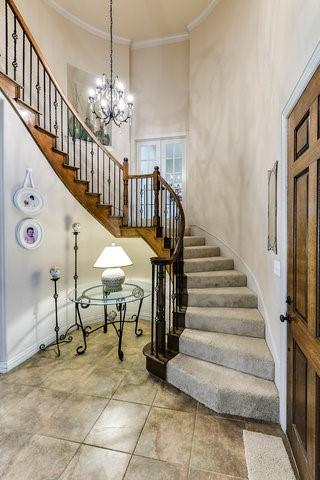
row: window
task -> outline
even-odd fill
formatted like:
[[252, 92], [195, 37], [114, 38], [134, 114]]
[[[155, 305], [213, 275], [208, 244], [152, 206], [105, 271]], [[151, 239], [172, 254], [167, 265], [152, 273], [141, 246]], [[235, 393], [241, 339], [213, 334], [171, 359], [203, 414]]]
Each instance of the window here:
[[182, 200], [184, 196], [183, 192], [185, 187], [184, 183], [185, 171], [185, 138], [183, 137], [169, 139], [169, 138], [158, 139], [150, 141], [141, 141], [137, 142], [137, 173], [145, 174], [150, 173], [154, 170], [154, 166], [159, 166], [161, 174], [173, 188]]

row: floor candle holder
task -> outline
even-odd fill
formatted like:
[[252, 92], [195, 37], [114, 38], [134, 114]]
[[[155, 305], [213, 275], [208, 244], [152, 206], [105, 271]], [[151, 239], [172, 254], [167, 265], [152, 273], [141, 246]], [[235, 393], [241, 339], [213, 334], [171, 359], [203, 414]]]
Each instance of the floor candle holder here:
[[58, 296], [59, 298], [57, 287], [57, 283], [60, 278], [60, 269], [57, 267], [52, 267], [50, 270], [51, 281], [55, 282], [54, 283], [54, 295], [53, 295], [55, 307], [55, 329], [54, 327], [55, 335], [55, 341], [48, 345], [42, 344], [39, 347], [42, 351], [47, 349], [47, 348], [55, 346], [57, 349], [57, 356], [60, 356], [60, 345], [63, 344], [72, 342], [72, 337], [70, 336], [66, 338], [68, 330], [64, 335], [59, 335], [60, 328], [59, 324], [58, 311]]

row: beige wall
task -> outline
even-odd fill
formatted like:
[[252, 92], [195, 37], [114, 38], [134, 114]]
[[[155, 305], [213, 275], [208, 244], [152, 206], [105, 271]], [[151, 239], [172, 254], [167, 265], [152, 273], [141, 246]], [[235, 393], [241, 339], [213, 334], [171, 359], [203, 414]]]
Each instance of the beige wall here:
[[[268, 326], [268, 340], [277, 362], [279, 356], [280, 344], [280, 280], [273, 272], [275, 255], [267, 252], [267, 172], [281, 156], [281, 113], [320, 38], [320, 4], [318, 0], [222, 0], [209, 18], [192, 33], [190, 44], [190, 150], [188, 168], [188, 218], [190, 223], [195, 223], [226, 244], [238, 257], [251, 273], [265, 309], [265, 314]], [[280, 222], [286, 222], [280, 211]]]
[[132, 128], [132, 137], [137, 138], [142, 138], [154, 135], [161, 136], [170, 133], [183, 133], [188, 130], [189, 64], [189, 41], [175, 44], [165, 45], [150, 48], [132, 49], [131, 54], [131, 85], [137, 101], [137, 106]]
[[[48, 64], [64, 92], [67, 93], [67, 65], [69, 64], [97, 76], [104, 72], [109, 73], [109, 68], [106, 64], [106, 54], [107, 44], [105, 40], [79, 27], [66, 19], [43, 0], [17, 0], [17, 5], [46, 59]], [[116, 44], [114, 48], [115, 66], [115, 73], [129, 86], [130, 82], [129, 75], [129, 45]], [[117, 126], [113, 128], [113, 147], [115, 153], [121, 160], [124, 156], [128, 156], [130, 151], [129, 129], [127, 125], [120, 130]]]

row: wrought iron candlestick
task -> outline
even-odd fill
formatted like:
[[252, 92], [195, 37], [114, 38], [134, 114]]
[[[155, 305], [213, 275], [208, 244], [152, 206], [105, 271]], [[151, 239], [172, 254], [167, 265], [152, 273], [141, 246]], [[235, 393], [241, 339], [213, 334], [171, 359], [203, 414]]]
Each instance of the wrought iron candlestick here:
[[[80, 224], [76, 222], [72, 226], [73, 233], [74, 237], [74, 282], [75, 295], [77, 299], [78, 279], [78, 248], [79, 250], [78, 243], [78, 236], [80, 232]], [[76, 325], [78, 330], [80, 327], [77, 317], [77, 311], [75, 307], [75, 327]]]
[[56, 338], [54, 342], [48, 345], [42, 344], [40, 346], [40, 350], [44, 350], [52, 346], [57, 346], [57, 356], [60, 356], [60, 344], [65, 343], [69, 343], [72, 341], [72, 337], [70, 335], [66, 340], [66, 334], [59, 337], [59, 333], [60, 327], [59, 328], [58, 309], [58, 298], [57, 283], [60, 278], [61, 273], [59, 267], [52, 267], [49, 272], [51, 277], [51, 279], [54, 283], [54, 294], [53, 296], [55, 304], [55, 327], [54, 329]]

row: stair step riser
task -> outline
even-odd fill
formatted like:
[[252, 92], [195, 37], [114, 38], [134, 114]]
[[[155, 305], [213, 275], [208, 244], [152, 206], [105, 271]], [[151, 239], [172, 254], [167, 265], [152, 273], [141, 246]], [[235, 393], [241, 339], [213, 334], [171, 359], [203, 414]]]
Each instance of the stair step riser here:
[[212, 385], [210, 382], [206, 383], [202, 382], [196, 377], [187, 373], [183, 370], [181, 370], [169, 362], [167, 368], [167, 381], [174, 386], [203, 404], [218, 413], [237, 416], [259, 420], [273, 422], [278, 422], [279, 402], [278, 398], [271, 396], [264, 397], [254, 392], [247, 391], [245, 396], [236, 391], [220, 390], [218, 385]]
[[258, 358], [253, 358], [247, 354], [229, 350], [225, 350], [217, 345], [212, 345], [204, 343], [193, 341], [181, 335], [179, 343], [179, 351], [192, 357], [229, 368], [267, 380], [274, 380], [274, 364], [271, 358], [269, 360]]
[[204, 246], [205, 244], [205, 238], [203, 237], [184, 237], [184, 243], [183, 241], [184, 247], [197, 246]]
[[188, 295], [188, 306], [203, 307], [211, 307], [234, 308], [257, 308], [257, 299], [255, 295], [247, 294], [227, 294], [195, 292], [196, 291], [190, 292], [189, 290]]
[[264, 338], [265, 333], [264, 324], [263, 322], [250, 321], [245, 319], [241, 320], [229, 318], [213, 317], [209, 318], [206, 316], [188, 314], [187, 310], [185, 318], [185, 324], [186, 328], [205, 331], [229, 334], [245, 336], [257, 338]]
[[245, 275], [237, 275], [231, 276], [233, 275], [221, 276], [202, 276], [193, 276], [195, 277], [189, 276], [187, 278], [187, 288], [205, 288], [234, 287], [245, 287], [247, 284], [247, 279]]
[[206, 259], [206, 261], [192, 262], [184, 261], [184, 273], [191, 273], [211, 271], [234, 270], [234, 263], [232, 259], [220, 259], [218, 258], [214, 260], [210, 260]]
[[188, 247], [184, 248], [184, 254], [183, 254], [185, 259], [198, 258], [202, 258], [219, 256], [220, 255], [220, 251], [219, 247], [209, 247], [203, 246], [205, 247]]

